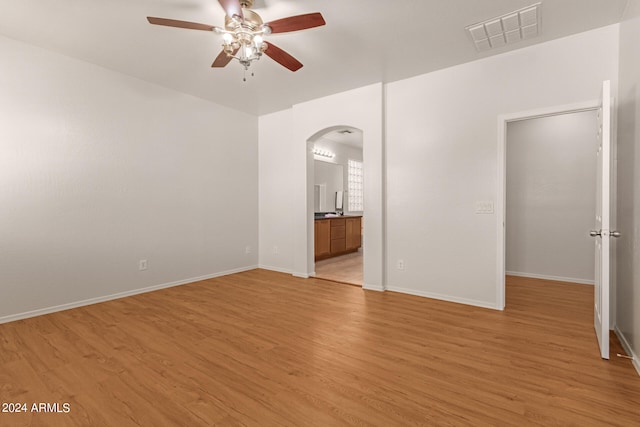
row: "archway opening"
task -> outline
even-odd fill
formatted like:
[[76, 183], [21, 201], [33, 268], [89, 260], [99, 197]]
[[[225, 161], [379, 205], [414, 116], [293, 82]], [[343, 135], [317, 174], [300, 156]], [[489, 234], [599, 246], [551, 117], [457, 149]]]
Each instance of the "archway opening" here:
[[313, 235], [313, 273], [315, 277], [359, 286], [363, 285], [364, 234], [363, 229], [364, 202], [363, 131], [355, 127], [347, 125], [336, 125], [318, 131], [307, 140], [308, 165], [307, 184], [307, 192], [313, 199], [313, 203], [309, 203], [307, 216], [312, 223]]

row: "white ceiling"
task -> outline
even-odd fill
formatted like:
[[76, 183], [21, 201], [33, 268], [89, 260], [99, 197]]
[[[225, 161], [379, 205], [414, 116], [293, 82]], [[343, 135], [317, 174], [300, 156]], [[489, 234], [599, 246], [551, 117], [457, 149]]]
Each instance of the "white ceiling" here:
[[146, 20], [147, 15], [224, 26], [224, 13], [216, 0], [0, 0], [0, 34], [32, 44], [253, 114], [263, 114], [284, 109], [301, 102], [378, 82], [393, 81], [618, 22], [622, 16], [628, 0], [542, 0], [541, 36], [483, 53], [477, 53], [465, 30], [465, 26], [525, 7], [541, 0], [259, 0], [253, 8], [266, 21], [309, 12], [321, 12], [327, 22], [326, 26], [299, 32], [273, 35], [267, 38], [302, 62], [305, 66], [294, 74], [265, 56], [253, 67], [255, 75], [242, 82], [243, 68], [235, 61], [223, 69], [212, 69], [210, 65], [220, 50], [220, 36], [215, 33], [150, 25]]
[[340, 129], [331, 131], [322, 136], [322, 140], [327, 140], [332, 142], [349, 146], [353, 148], [359, 149], [363, 149], [363, 134], [361, 130], [349, 126], [345, 126]]

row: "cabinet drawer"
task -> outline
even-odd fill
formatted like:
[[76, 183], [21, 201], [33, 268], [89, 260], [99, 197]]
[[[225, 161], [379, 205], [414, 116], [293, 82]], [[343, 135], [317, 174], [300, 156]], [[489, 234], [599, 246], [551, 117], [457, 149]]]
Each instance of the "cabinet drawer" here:
[[331, 239], [338, 239], [345, 238], [346, 234], [346, 229], [345, 225], [340, 227], [331, 227]]
[[331, 227], [344, 227], [345, 225], [345, 218], [332, 218], [331, 221]]
[[342, 239], [332, 239], [331, 242], [330, 252], [333, 254], [333, 253], [342, 252], [346, 250], [346, 241], [343, 237]]

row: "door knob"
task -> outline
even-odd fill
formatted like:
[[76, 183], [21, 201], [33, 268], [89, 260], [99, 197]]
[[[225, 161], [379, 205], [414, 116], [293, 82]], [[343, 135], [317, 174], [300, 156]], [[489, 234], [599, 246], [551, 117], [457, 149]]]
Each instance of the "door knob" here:
[[590, 236], [592, 237], [601, 236], [601, 230], [591, 230], [589, 233]]
[[617, 238], [621, 236], [621, 233], [618, 231], [611, 231], [610, 234], [610, 236]]

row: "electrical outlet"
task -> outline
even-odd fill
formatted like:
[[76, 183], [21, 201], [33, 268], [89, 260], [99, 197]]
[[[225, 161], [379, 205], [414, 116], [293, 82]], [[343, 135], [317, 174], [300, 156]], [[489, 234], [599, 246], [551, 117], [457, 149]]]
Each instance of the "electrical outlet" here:
[[273, 249], [273, 254], [279, 254], [279, 250], [278, 246], [274, 246]]
[[404, 260], [400, 259], [398, 260], [397, 261], [397, 269], [400, 270], [404, 270], [405, 268], [405, 264]]
[[147, 270], [148, 266], [148, 263], [146, 259], [144, 259], [139, 261], [139, 270], [142, 271]]
[[494, 205], [492, 201], [477, 201], [476, 204], [475, 213], [478, 214], [493, 214], [494, 212]]
[[245, 248], [245, 254], [250, 254], [251, 252], [251, 246], [247, 245]]

